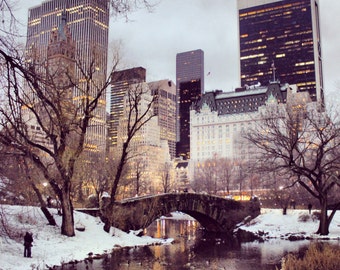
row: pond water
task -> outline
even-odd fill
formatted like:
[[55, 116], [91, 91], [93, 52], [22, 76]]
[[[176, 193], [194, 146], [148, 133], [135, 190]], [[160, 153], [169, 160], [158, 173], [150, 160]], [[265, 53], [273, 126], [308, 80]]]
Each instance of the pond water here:
[[264, 242], [240, 242], [235, 239], [230, 239], [219, 236], [207, 236], [195, 220], [184, 220], [160, 219], [153, 223], [145, 232], [148, 235], [160, 238], [174, 238], [174, 243], [167, 245], [125, 248], [114, 250], [112, 254], [107, 255], [105, 258], [91, 262], [84, 262], [73, 265], [66, 265], [57, 269], [66, 269], [83, 270], [87, 269], [106, 270], [113, 269], [121, 270], [125, 269], [134, 270], [144, 269], [161, 270], [202, 269], [254, 270], [256, 269], [271, 270], [280, 269], [280, 264], [281, 258], [289, 252], [297, 252], [306, 249], [311, 241], [297, 241], [293, 242], [277, 239]]

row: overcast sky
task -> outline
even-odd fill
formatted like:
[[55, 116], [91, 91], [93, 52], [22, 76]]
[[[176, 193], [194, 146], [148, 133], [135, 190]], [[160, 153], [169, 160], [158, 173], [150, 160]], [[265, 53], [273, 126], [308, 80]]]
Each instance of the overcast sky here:
[[[205, 73], [211, 72], [205, 79], [205, 89], [209, 91], [215, 89], [221, 89], [225, 91], [231, 91], [239, 86], [239, 59], [237, 29], [238, 20], [237, 15], [237, 0], [159, 0], [158, 4], [151, 13], [145, 10], [140, 10], [129, 15], [128, 23], [124, 18], [112, 18], [110, 22], [110, 45], [121, 42], [121, 55], [123, 59], [121, 68], [129, 68], [141, 65], [147, 69], [147, 81], [166, 79], [176, 81], [176, 53], [198, 49], [203, 49], [205, 56]], [[340, 0], [319, 0], [320, 12], [324, 76], [326, 95], [340, 89], [340, 36], [338, 27], [340, 23]], [[18, 10], [22, 23], [27, 23], [27, 8], [42, 3], [41, 0], [19, 0]]]

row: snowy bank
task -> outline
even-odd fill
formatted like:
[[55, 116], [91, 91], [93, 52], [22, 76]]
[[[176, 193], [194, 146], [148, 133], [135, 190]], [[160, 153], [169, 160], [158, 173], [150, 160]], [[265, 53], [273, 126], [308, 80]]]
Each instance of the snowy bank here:
[[[76, 231], [76, 237], [67, 237], [60, 234], [61, 217], [57, 215], [56, 209], [50, 209], [58, 225], [57, 227], [47, 225], [47, 221], [39, 207], [33, 207], [0, 205], [0, 214], [6, 225], [10, 225], [5, 228], [10, 228], [10, 233], [15, 240], [4, 237], [0, 237], [0, 270], [6, 270], [47, 269], [46, 265], [51, 266], [77, 260], [82, 260], [89, 256], [88, 253], [98, 254], [110, 253], [113, 248], [132, 246], [139, 246], [171, 243], [172, 239], [157, 239], [146, 236], [139, 237], [131, 233], [126, 233], [113, 227], [110, 234], [103, 231], [103, 223], [97, 218], [78, 212], [74, 211], [75, 227], [84, 227], [85, 231]], [[33, 233], [34, 240], [32, 250], [32, 258], [23, 258], [24, 249], [23, 244], [23, 237], [26, 231]]]
[[282, 209], [261, 209], [261, 214], [257, 217], [246, 224], [240, 227], [240, 229], [251, 232], [265, 239], [276, 238], [291, 240], [306, 239], [325, 239], [340, 240], [340, 214], [338, 211], [334, 217], [329, 228], [329, 235], [325, 236], [321, 236], [314, 233], [318, 230], [319, 220], [316, 219], [314, 214], [309, 214], [308, 210], [292, 209], [287, 209], [287, 215], [282, 215]]

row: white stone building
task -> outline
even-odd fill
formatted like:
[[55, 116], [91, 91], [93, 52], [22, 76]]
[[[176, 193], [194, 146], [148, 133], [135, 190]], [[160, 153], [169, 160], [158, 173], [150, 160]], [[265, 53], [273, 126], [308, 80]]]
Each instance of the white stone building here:
[[189, 178], [193, 179], [195, 168], [199, 167], [205, 160], [216, 158], [227, 158], [240, 163], [247, 163], [256, 153], [256, 148], [243, 138], [242, 133], [253, 127], [260, 114], [268, 104], [274, 103], [274, 106], [286, 106], [287, 98], [291, 100], [296, 100], [297, 89], [295, 85], [281, 84], [278, 81], [265, 86], [258, 85], [250, 87], [237, 89], [233, 92], [227, 92], [217, 91], [205, 93], [199, 101], [193, 105], [190, 114], [190, 136], [191, 140], [190, 149], [191, 156], [189, 168]]

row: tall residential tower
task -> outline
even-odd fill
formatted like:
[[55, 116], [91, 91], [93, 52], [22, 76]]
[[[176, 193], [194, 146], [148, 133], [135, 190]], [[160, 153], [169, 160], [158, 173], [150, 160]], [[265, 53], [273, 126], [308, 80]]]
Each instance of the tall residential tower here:
[[297, 84], [299, 91], [308, 91], [312, 100], [320, 102], [324, 107], [323, 81], [320, 34], [319, 11], [319, 7], [318, 0], [238, 0], [239, 20], [240, 56], [241, 86], [258, 84], [267, 85], [269, 81], [280, 79], [282, 83]]
[[179, 53], [176, 56], [176, 64], [177, 106], [177, 128], [176, 126], [177, 135], [176, 155], [184, 158], [182, 159], [190, 159], [190, 108], [191, 104], [200, 98], [204, 90], [204, 53], [201, 49], [191, 51]]

